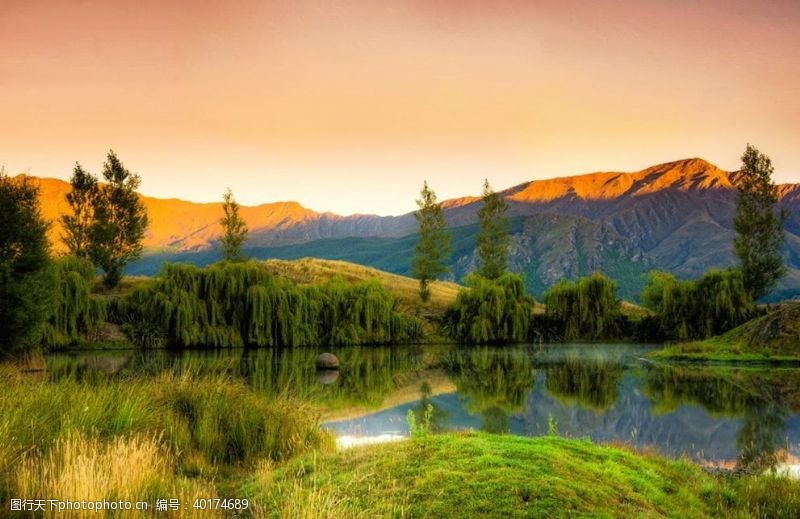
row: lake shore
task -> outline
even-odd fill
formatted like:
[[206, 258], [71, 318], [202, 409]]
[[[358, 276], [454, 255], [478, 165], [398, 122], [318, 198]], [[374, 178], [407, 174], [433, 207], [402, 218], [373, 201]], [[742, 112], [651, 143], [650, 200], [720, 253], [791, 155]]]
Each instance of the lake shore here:
[[[423, 436], [406, 441], [341, 450], [329, 454], [305, 456], [253, 476], [242, 488], [280, 516], [315, 516], [316, 507], [323, 507], [325, 517], [349, 517], [367, 514], [373, 517], [452, 517], [455, 510], [461, 516], [502, 517], [535, 517], [574, 515], [715, 517], [720, 516], [795, 517], [800, 511], [800, 481], [769, 476], [714, 476], [691, 462], [671, 460], [651, 453], [640, 454], [623, 447], [597, 445], [587, 441], [566, 439], [555, 436], [528, 438], [472, 432]], [[269, 478], [270, 486], [259, 483]]]

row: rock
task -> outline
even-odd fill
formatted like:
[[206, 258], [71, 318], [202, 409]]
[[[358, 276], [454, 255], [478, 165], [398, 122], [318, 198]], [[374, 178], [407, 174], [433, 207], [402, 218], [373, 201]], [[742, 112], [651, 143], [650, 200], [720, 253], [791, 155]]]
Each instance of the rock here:
[[340, 364], [338, 358], [334, 355], [330, 353], [323, 353], [317, 357], [316, 362], [316, 368], [319, 370], [339, 370]]

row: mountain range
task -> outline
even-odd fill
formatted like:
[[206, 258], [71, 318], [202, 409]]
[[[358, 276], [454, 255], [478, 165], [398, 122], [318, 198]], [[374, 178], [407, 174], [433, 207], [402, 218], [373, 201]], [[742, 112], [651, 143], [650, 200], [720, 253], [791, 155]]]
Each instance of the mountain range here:
[[[694, 158], [665, 163], [634, 173], [602, 172], [524, 183], [499, 192], [509, 204], [511, 231], [510, 269], [524, 273], [529, 290], [536, 294], [563, 277], [569, 278], [599, 270], [617, 279], [624, 297], [634, 298], [645, 281], [647, 271], [655, 268], [669, 271], [682, 278], [696, 277], [712, 267], [721, 268], [735, 264], [732, 248], [732, 226], [739, 173], [723, 171], [705, 160]], [[357, 215], [344, 216], [310, 210], [295, 202], [275, 202], [240, 209], [251, 231], [245, 247], [250, 255], [260, 258], [274, 257], [288, 259], [309, 256], [352, 261], [400, 274], [407, 274], [415, 240], [416, 224], [413, 213], [397, 216]], [[220, 232], [221, 203], [196, 203], [175, 199], [161, 199], [141, 196], [151, 220], [145, 239], [146, 256], [129, 268], [129, 273], [150, 274], [156, 272], [164, 259], [205, 264], [219, 257], [216, 248]], [[479, 197], [467, 197], [443, 201], [444, 215], [453, 234], [452, 275], [456, 280], [475, 267], [474, 245]], [[800, 184], [785, 184], [778, 186], [781, 205], [790, 211], [784, 253], [790, 270], [772, 298], [800, 297]], [[49, 234], [56, 248], [60, 247], [58, 217], [67, 210], [65, 196], [70, 188], [66, 181], [32, 177], [39, 185], [44, 216], [54, 222]]]

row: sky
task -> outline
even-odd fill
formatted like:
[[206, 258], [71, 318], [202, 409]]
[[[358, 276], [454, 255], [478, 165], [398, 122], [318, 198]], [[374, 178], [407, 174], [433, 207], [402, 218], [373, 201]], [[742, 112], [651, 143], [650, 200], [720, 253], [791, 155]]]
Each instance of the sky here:
[[699, 156], [727, 170], [737, 169], [740, 155], [749, 141], [773, 158], [777, 182], [800, 182], [800, 1], [568, 0], [286, 1], [75, 1], [1, 0], [0, 7], [0, 163], [9, 172], [68, 179], [75, 161], [99, 174], [107, 149], [114, 149], [128, 168], [141, 175], [144, 195], [200, 201], [217, 201], [228, 186], [244, 205], [292, 199], [312, 209], [340, 213], [400, 214], [413, 210], [423, 179], [444, 199], [478, 193], [485, 177], [499, 190], [534, 179], [601, 171], [635, 171], [658, 163]]

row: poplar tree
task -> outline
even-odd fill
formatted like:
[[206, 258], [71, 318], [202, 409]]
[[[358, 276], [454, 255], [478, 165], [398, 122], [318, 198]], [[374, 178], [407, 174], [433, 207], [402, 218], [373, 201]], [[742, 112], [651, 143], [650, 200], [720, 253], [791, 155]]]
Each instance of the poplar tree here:
[[53, 278], [49, 258], [49, 246], [46, 234], [48, 226], [41, 214], [38, 199], [38, 188], [25, 177], [11, 180], [0, 167], [0, 354], [33, 345], [39, 340], [45, 323], [51, 312]]
[[476, 250], [479, 263], [478, 273], [488, 279], [495, 279], [501, 276], [508, 269], [509, 225], [506, 215], [508, 207], [505, 201], [500, 195], [493, 191], [488, 181], [485, 180], [483, 190], [483, 206], [478, 212], [480, 228], [477, 238]]
[[241, 247], [243, 243], [247, 238], [248, 230], [246, 223], [239, 213], [240, 206], [236, 201], [230, 188], [229, 187], [223, 196], [224, 201], [223, 205], [224, 217], [219, 221], [223, 228], [223, 235], [220, 240], [224, 259], [230, 261], [237, 261], [242, 259]]
[[71, 191], [65, 196], [72, 214], [62, 215], [61, 220], [63, 228], [62, 241], [72, 255], [81, 258], [88, 259], [90, 252], [91, 230], [94, 220], [94, 207], [99, 192], [97, 178], [84, 170], [79, 163], [76, 162], [71, 180]]
[[786, 267], [779, 251], [785, 240], [783, 227], [788, 215], [785, 209], [777, 210], [778, 198], [777, 188], [772, 180], [773, 167], [770, 158], [761, 152], [754, 146], [748, 144], [742, 158], [742, 166], [736, 203], [734, 250], [743, 274], [745, 288], [749, 291], [754, 300], [766, 295], [786, 273]]
[[419, 226], [419, 236], [411, 266], [413, 276], [420, 280], [420, 297], [423, 302], [429, 301], [430, 295], [429, 282], [450, 271], [447, 265], [451, 252], [450, 236], [446, 229], [446, 223], [441, 206], [437, 202], [436, 194], [425, 181], [420, 193], [420, 198], [416, 202], [419, 208], [414, 214]]
[[143, 249], [142, 242], [148, 223], [148, 216], [146, 210], [137, 193], [141, 180], [139, 176], [126, 169], [113, 150], [108, 153], [103, 170], [103, 176], [106, 184], [100, 188], [94, 204], [94, 219], [90, 233], [89, 255], [93, 263], [104, 271], [104, 285], [108, 288], [113, 288], [119, 283], [124, 267], [130, 262], [139, 258]]

